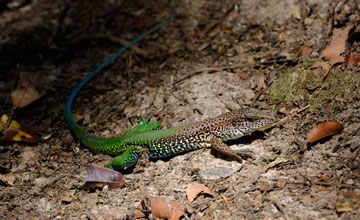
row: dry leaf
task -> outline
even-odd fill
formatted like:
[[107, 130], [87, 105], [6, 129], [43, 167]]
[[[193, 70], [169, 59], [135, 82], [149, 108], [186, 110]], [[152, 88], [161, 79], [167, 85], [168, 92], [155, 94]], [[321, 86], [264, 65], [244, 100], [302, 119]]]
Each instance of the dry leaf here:
[[324, 175], [320, 175], [320, 177], [319, 178], [324, 181], [328, 179], [328, 177]]
[[140, 203], [136, 208], [134, 213], [133, 215], [133, 219], [145, 218], [146, 216], [145, 212], [144, 214], [142, 203]]
[[337, 212], [353, 211], [358, 210], [359, 210], [360, 206], [360, 196], [354, 191], [350, 191], [339, 195], [334, 203]]
[[290, 9], [289, 14], [291, 16], [295, 17], [297, 19], [301, 19], [301, 9], [300, 4], [296, 4], [295, 6]]
[[265, 181], [261, 181], [260, 183], [259, 181], [260, 189], [261, 191], [266, 192], [272, 190], [273, 187], [269, 183]]
[[93, 165], [88, 165], [87, 168], [87, 173], [85, 177], [79, 179], [86, 182], [83, 187], [84, 188], [88, 188], [101, 187], [104, 185], [108, 185], [110, 189], [118, 188], [122, 187], [125, 183], [123, 176], [121, 173], [107, 168]]
[[308, 143], [312, 143], [321, 139], [328, 136], [339, 133], [343, 130], [343, 127], [340, 123], [336, 122], [324, 122], [319, 124], [309, 131], [308, 133], [306, 142]]
[[172, 213], [169, 219], [170, 220], [178, 220], [183, 216], [185, 216], [185, 214], [184, 210], [180, 205], [176, 204], [172, 203], [174, 204], [171, 204], [172, 208]]
[[[177, 220], [179, 220], [181, 216], [184, 216], [185, 214], [184, 210], [180, 205], [176, 204], [172, 204], [170, 205], [165, 197], [152, 197], [148, 199], [150, 200], [150, 202], [151, 210], [154, 217], [162, 219]], [[145, 218], [147, 217], [143, 210], [144, 210], [143, 206], [143, 203], [140, 203], [138, 207], [136, 209], [134, 214], [134, 218]]]
[[165, 197], [151, 197], [150, 200], [151, 209], [154, 216], [154, 217], [161, 218], [170, 218], [172, 212], [167, 201]]
[[348, 37], [349, 32], [353, 26], [352, 25], [348, 25], [345, 29], [334, 29], [333, 32], [332, 38], [329, 45], [324, 49], [321, 53], [324, 57], [325, 60], [330, 61], [331, 64], [333, 64], [346, 61], [345, 60], [345, 59], [341, 54], [345, 52], [345, 44]]
[[27, 75], [28, 74], [20, 74], [20, 76], [17, 87], [16, 88], [11, 94], [11, 98], [14, 105], [19, 108], [22, 108], [30, 104], [34, 101], [41, 97], [39, 93]]
[[308, 46], [303, 46], [301, 49], [301, 54], [302, 56], [306, 56], [306, 57], [310, 56], [312, 52], [312, 48]]
[[[8, 128], [3, 132], [1, 137], [0, 138], [0, 142], [13, 141], [18, 142], [22, 142], [31, 143], [36, 142], [38, 138], [35, 132], [28, 128], [21, 126], [17, 121], [13, 120], [12, 120]], [[0, 121], [0, 128], [1, 128], [6, 125], [9, 119], [7, 115], [3, 114]]]
[[352, 29], [353, 25], [349, 25], [344, 29], [334, 29], [333, 31], [333, 35], [330, 44], [320, 53], [324, 56], [324, 60], [329, 61], [331, 65], [329, 67], [322, 77], [325, 78], [329, 72], [336, 63], [341, 63], [345, 61], [345, 59], [341, 54], [345, 52], [346, 40], [347, 42], [349, 30], [350, 31]]
[[279, 157], [277, 158], [266, 167], [264, 171], [265, 172], [269, 169], [274, 167], [280, 164], [288, 162], [290, 159], [282, 157]]
[[354, 52], [349, 52], [348, 56], [346, 58], [346, 66], [356, 66], [360, 61], [360, 55], [358, 53]]
[[279, 179], [277, 182], [277, 187], [282, 188], [284, 188], [287, 183], [287, 180], [283, 179]]
[[6, 185], [13, 186], [15, 181], [15, 177], [13, 173], [11, 172], [4, 174], [0, 174], [0, 182], [2, 182], [6, 184]]
[[243, 71], [241, 70], [236, 72], [239, 77], [244, 80], [246, 80], [250, 78], [250, 76], [246, 73]]
[[196, 197], [201, 193], [206, 194], [213, 196], [213, 195], [210, 190], [210, 189], [205, 186], [206, 185], [200, 184], [195, 184], [185, 189], [186, 193], [189, 202], [193, 202]]

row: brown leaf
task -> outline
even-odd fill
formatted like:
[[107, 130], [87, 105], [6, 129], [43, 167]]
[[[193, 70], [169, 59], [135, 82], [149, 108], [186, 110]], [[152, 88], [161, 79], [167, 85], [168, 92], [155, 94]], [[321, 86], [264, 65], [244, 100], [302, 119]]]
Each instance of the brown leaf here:
[[350, 191], [339, 195], [334, 203], [335, 207], [338, 213], [339, 212], [352, 211], [359, 210], [360, 206], [360, 197], [358, 193], [354, 191]]
[[246, 80], [250, 78], [250, 76], [246, 73], [243, 71], [241, 70], [236, 72], [239, 77], [244, 80]]
[[145, 218], [146, 216], [145, 212], [144, 214], [142, 203], [141, 203], [136, 207], [133, 217], [133, 219]]
[[172, 213], [169, 219], [170, 220], [178, 220], [183, 216], [185, 216], [185, 213], [183, 207], [179, 206], [181, 205], [176, 204], [172, 203], [174, 204], [171, 204], [172, 208]]
[[202, 184], [195, 184], [185, 189], [186, 193], [189, 202], [193, 202], [196, 197], [201, 193], [206, 194], [213, 196], [213, 195], [209, 188]]
[[343, 29], [334, 29], [333, 32], [332, 38], [329, 45], [321, 52], [324, 57], [325, 60], [330, 61], [331, 65], [341, 62], [345, 62], [345, 58], [340, 55], [345, 52], [345, 46], [349, 31], [352, 29], [353, 25], [349, 25]]
[[320, 175], [319, 177], [320, 179], [325, 181], [326, 179], [327, 181], [328, 177], [324, 175]]
[[16, 88], [11, 94], [11, 98], [14, 105], [19, 108], [22, 108], [30, 104], [34, 101], [41, 97], [39, 93], [27, 75], [28, 74], [20, 74], [20, 76], [17, 87]]
[[310, 56], [312, 52], [312, 48], [308, 46], [303, 46], [301, 49], [301, 53], [300, 51], [301, 56], [306, 56], [306, 57]]
[[[3, 132], [1, 137], [0, 138], [0, 142], [5, 142], [9, 141], [20, 142], [31, 143], [36, 142], [38, 138], [35, 132], [28, 128], [21, 126], [17, 121], [13, 120], [12, 120], [8, 128]], [[0, 128], [1, 128], [6, 125], [9, 119], [7, 115], [3, 114], [0, 121]]]
[[308, 133], [306, 142], [308, 143], [312, 143], [321, 139], [328, 136], [339, 133], [343, 130], [343, 126], [340, 123], [336, 122], [322, 122], [309, 131]]
[[266, 192], [272, 190], [272, 188], [273, 188], [271, 184], [270, 184], [266, 181], [261, 181], [259, 182], [260, 188], [260, 190], [264, 192]]
[[285, 179], [279, 179], [277, 182], [277, 187], [282, 188], [284, 188], [286, 186], [287, 182], [287, 180]]
[[13, 173], [12, 172], [8, 172], [10, 173], [0, 174], [0, 182], [7, 184], [5, 185], [13, 186], [15, 181], [15, 177]]
[[360, 55], [358, 53], [354, 52], [349, 52], [348, 56], [346, 58], [346, 66], [356, 66], [360, 61]]
[[[180, 205], [176, 204], [169, 204], [166, 198], [164, 197], [151, 197], [150, 199], [149, 197], [150, 203], [150, 204], [153, 216], [157, 218], [164, 219], [175, 220], [179, 220], [181, 216], [184, 216], [185, 214], [184, 210]], [[140, 203], [136, 209], [134, 215], [134, 219], [141, 218], [146, 218], [147, 216], [144, 211], [143, 204], [144, 203]]]
[[83, 187], [87, 189], [87, 188], [100, 187], [104, 185], [108, 185], [110, 189], [118, 188], [122, 187], [125, 183], [123, 176], [121, 173], [107, 168], [93, 165], [88, 165], [87, 168], [87, 173], [85, 177], [79, 179], [86, 182]]
[[161, 218], [170, 218], [172, 212], [167, 201], [165, 197], [151, 197], [150, 200], [151, 209], [154, 216], [154, 217]]

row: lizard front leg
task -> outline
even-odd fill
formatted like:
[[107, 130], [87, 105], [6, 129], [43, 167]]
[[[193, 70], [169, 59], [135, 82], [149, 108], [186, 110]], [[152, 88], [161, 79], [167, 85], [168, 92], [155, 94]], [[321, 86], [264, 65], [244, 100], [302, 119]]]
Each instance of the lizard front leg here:
[[229, 156], [235, 158], [238, 162], [242, 162], [242, 158], [245, 158], [252, 157], [253, 152], [237, 152], [233, 151], [230, 147], [222, 142], [222, 140], [216, 137], [212, 137], [210, 140], [211, 149], [221, 153], [221, 154]]

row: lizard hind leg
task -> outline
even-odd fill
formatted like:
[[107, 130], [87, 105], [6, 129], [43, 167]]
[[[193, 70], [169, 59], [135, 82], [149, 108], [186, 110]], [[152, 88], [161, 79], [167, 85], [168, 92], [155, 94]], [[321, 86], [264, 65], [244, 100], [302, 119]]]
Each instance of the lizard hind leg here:
[[132, 166], [136, 164], [139, 157], [142, 153], [143, 152], [143, 148], [141, 146], [133, 145], [129, 145], [127, 149], [122, 154], [115, 157], [110, 163], [105, 166], [108, 168], [114, 170], [122, 170]]
[[144, 120], [140, 115], [139, 118], [140, 122], [133, 128], [126, 133], [125, 136], [130, 135], [132, 135], [138, 133], [144, 132], [146, 131], [157, 130], [161, 129], [161, 124], [158, 122], [153, 122], [149, 123], [149, 122], [151, 115], [151, 114]]

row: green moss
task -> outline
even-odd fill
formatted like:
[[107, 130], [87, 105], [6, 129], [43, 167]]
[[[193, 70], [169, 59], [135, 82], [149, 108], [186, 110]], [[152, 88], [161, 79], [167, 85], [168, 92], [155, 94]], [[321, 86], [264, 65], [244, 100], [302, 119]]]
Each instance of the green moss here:
[[307, 60], [283, 73], [281, 75], [272, 85], [270, 89], [270, 101], [273, 103], [285, 102], [306, 103], [310, 104], [310, 110], [313, 110], [327, 106], [335, 107], [338, 100], [347, 101], [355, 94], [359, 94], [360, 80], [359, 67], [342, 71], [341, 69], [342, 65], [334, 66], [324, 81], [322, 77], [324, 70], [317, 68], [312, 68], [314, 61], [312, 60]]

